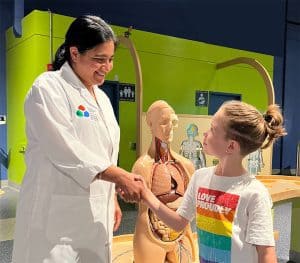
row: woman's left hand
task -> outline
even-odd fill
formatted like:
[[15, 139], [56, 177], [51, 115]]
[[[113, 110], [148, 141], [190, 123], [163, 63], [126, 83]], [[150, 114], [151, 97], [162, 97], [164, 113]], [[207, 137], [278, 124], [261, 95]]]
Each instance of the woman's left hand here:
[[114, 226], [113, 231], [117, 231], [120, 225], [122, 217], [122, 212], [119, 205], [117, 198], [117, 195], [115, 195], [115, 204], [114, 221]]

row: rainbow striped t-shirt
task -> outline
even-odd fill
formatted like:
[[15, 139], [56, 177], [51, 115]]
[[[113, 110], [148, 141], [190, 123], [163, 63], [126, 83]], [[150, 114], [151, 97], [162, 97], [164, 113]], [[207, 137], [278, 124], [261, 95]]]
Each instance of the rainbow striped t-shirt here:
[[182, 203], [177, 212], [186, 219], [191, 220], [196, 216], [196, 228], [198, 237], [199, 259], [200, 263], [226, 263], [257, 262], [257, 254], [255, 245], [263, 245], [274, 246], [274, 242], [271, 211], [272, 203], [267, 189], [253, 176], [246, 174], [235, 177], [227, 177], [215, 175], [214, 172], [215, 167], [198, 169], [193, 176], [190, 182]]

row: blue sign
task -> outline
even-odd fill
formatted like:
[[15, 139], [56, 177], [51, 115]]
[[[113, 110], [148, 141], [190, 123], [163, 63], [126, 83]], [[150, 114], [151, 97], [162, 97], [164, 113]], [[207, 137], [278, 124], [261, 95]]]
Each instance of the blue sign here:
[[135, 85], [133, 84], [120, 83], [119, 86], [119, 100], [121, 101], [125, 101], [134, 102], [135, 100]]
[[195, 96], [195, 106], [204, 107], [208, 107], [208, 91], [203, 91], [197, 90]]

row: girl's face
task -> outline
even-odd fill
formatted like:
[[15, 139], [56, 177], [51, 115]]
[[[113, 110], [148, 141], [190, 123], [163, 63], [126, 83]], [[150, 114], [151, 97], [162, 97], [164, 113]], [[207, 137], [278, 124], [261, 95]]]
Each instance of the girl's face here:
[[89, 50], [81, 54], [76, 47], [70, 47], [70, 52], [72, 61], [72, 65], [73, 69], [78, 76], [86, 87], [89, 88], [95, 85], [102, 85], [105, 80], [106, 75], [112, 70], [113, 66], [113, 62], [115, 47], [114, 42], [111, 40], [104, 43], [100, 44]]
[[225, 127], [225, 123], [224, 121], [225, 117], [222, 111], [220, 109], [213, 117], [211, 122], [211, 126], [209, 130], [208, 131], [204, 133], [203, 148], [205, 152], [206, 153], [217, 157], [220, 158], [226, 155], [226, 152], [228, 148], [230, 142], [226, 137]]

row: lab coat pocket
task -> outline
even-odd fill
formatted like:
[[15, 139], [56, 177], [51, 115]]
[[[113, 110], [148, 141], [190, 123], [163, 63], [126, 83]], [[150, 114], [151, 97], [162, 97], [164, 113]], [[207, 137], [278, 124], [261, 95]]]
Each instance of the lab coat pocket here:
[[106, 221], [107, 213], [104, 212], [108, 210], [107, 209], [104, 205], [108, 203], [104, 201], [104, 195], [96, 195], [98, 196], [93, 196], [89, 198], [90, 205], [94, 221], [95, 222], [102, 222], [105, 226], [107, 223], [107, 219]]
[[[56, 243], [63, 237], [67, 237], [72, 239], [74, 244], [81, 245], [88, 245], [84, 242], [89, 242], [92, 240], [97, 239], [97, 235], [99, 224], [95, 224], [95, 215], [97, 215], [97, 221], [105, 227], [105, 211], [103, 208], [104, 205], [98, 200], [104, 199], [101, 195], [97, 196], [92, 207], [89, 196], [77, 196], [57, 195], [52, 196], [48, 215], [48, 219], [46, 233], [47, 237], [51, 242]], [[99, 204], [96, 209], [95, 203]]]

